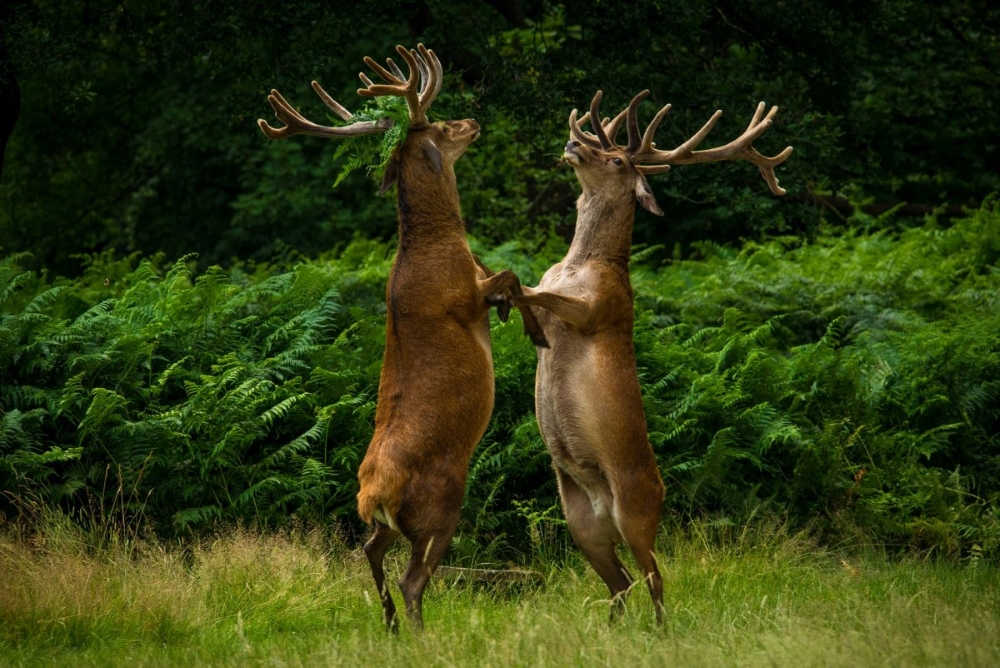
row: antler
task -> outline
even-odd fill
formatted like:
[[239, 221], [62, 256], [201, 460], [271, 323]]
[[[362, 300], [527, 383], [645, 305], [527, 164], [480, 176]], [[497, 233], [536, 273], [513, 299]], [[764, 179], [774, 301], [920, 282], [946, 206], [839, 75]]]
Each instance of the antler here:
[[[308, 120], [293, 108], [277, 90], [272, 89], [268, 99], [278, 119], [285, 123], [284, 127], [274, 128], [263, 119], [258, 119], [258, 125], [269, 139], [281, 139], [297, 134], [336, 138], [385, 132], [393, 125], [393, 119], [386, 117], [373, 121], [359, 121], [347, 126], [338, 127], [318, 125]], [[349, 121], [354, 117], [348, 110], [334, 100], [316, 81], [312, 81], [311, 86], [328, 107], [343, 120]]]
[[582, 125], [593, 119], [599, 119], [598, 108], [603, 92], [598, 90], [591, 103], [590, 111], [586, 112], [581, 118], [577, 119], [577, 109], [572, 110], [569, 119], [569, 124], [572, 136], [579, 141], [586, 144], [590, 147], [606, 151], [616, 147], [614, 141], [620, 127], [621, 121], [626, 115], [627, 109], [618, 114], [613, 120], [604, 119], [601, 123], [590, 122], [596, 134], [588, 133], [582, 129]]
[[[569, 121], [571, 132], [574, 138], [594, 148], [606, 150], [617, 148], [626, 152], [639, 172], [646, 175], [667, 171], [671, 164], [693, 164], [729, 160], [746, 160], [756, 165], [772, 191], [779, 196], [786, 192], [779, 184], [773, 170], [791, 155], [793, 148], [789, 146], [773, 157], [764, 156], [751, 146], [771, 125], [779, 107], [773, 107], [762, 120], [765, 102], [760, 103], [749, 125], [742, 135], [726, 145], [707, 150], [695, 151], [695, 147], [708, 135], [722, 114], [721, 110], [715, 112], [700, 130], [681, 145], [671, 150], [656, 150], [653, 137], [658, 126], [671, 108], [670, 103], [661, 108], [640, 138], [637, 116], [638, 105], [650, 94], [645, 89], [634, 97], [627, 108], [612, 120], [595, 123], [593, 119], [600, 118], [596, 110], [603, 94], [599, 90], [593, 98], [590, 111], [580, 119], [576, 119], [576, 109], [571, 113]], [[629, 142], [626, 147], [613, 143], [623, 117], [627, 120]], [[585, 133], [580, 126], [589, 120], [596, 134]]]
[[387, 61], [388, 69], [381, 66], [373, 59], [366, 56], [363, 61], [387, 84], [374, 84], [363, 72], [358, 75], [367, 88], [358, 89], [358, 94], [367, 97], [391, 95], [404, 97], [409, 108], [411, 126], [419, 126], [428, 123], [426, 112], [440, 91], [443, 81], [443, 69], [436, 55], [421, 43], [415, 49], [409, 50], [398, 44], [396, 49], [406, 62], [410, 73], [406, 77], [390, 57]]
[[791, 155], [793, 148], [789, 146], [773, 157], [763, 156], [751, 144], [771, 126], [779, 107], [772, 107], [765, 117], [761, 119], [766, 105], [760, 102], [746, 130], [738, 137], [724, 146], [698, 151], [693, 150], [709, 133], [722, 115], [722, 110], [716, 111], [697, 133], [679, 146], [671, 150], [657, 150], [652, 138], [659, 124], [672, 107], [668, 103], [656, 115], [639, 140], [634, 108], [637, 99], [644, 99], [648, 91], [638, 94], [629, 109], [630, 153], [637, 169], [643, 174], [652, 174], [664, 171], [672, 164], [693, 164], [729, 160], [746, 160], [757, 166], [773, 193], [781, 196], [787, 191], [779, 186], [773, 169], [782, 163]]

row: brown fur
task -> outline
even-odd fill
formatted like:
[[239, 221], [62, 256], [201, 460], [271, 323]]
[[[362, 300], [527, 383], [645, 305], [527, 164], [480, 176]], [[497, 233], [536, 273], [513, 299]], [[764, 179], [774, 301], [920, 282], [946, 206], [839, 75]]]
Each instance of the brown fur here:
[[[490, 344], [487, 300], [493, 295], [520, 292], [519, 281], [510, 271], [494, 275], [480, 265], [469, 250], [457, 192], [454, 163], [480, 132], [474, 120], [441, 123], [411, 130], [397, 154], [393, 174], [398, 188], [399, 246], [387, 287], [386, 347], [379, 387], [374, 436], [359, 470], [359, 513], [366, 522], [375, 522], [376, 532], [365, 547], [382, 598], [386, 623], [395, 625], [395, 607], [385, 586], [381, 563], [386, 548], [401, 532], [411, 544], [411, 562], [400, 583], [411, 621], [422, 626], [422, 591], [450, 542], [458, 521], [471, 454], [488, 426], [494, 403], [494, 378]], [[429, 156], [428, 140], [440, 151], [442, 172], [437, 173], [437, 161]], [[546, 344], [536, 323], [535, 341]], [[529, 310], [525, 318], [527, 328], [534, 322]]]
[[[615, 546], [624, 541], [631, 551], [653, 598], [657, 620], [662, 621], [662, 581], [652, 549], [661, 516], [664, 490], [647, 433], [632, 341], [633, 325], [632, 290], [629, 277], [629, 257], [638, 175], [623, 156], [606, 153], [577, 144], [566, 151], [584, 190], [578, 201], [576, 231], [567, 257], [547, 271], [536, 290], [525, 288], [525, 295], [512, 303], [538, 306], [536, 313], [551, 348], [539, 349], [536, 382], [536, 413], [541, 434], [552, 456], [566, 520], [575, 542], [608, 586], [614, 602], [611, 615], [619, 614], [633, 579], [616, 555]], [[624, 161], [620, 167], [613, 162], [615, 157]]]
[[[386, 290], [387, 312], [386, 344], [378, 394], [374, 434], [359, 470], [358, 512], [364, 521], [375, 524], [375, 531], [364, 547], [383, 606], [384, 619], [390, 629], [396, 629], [396, 608], [385, 582], [383, 559], [387, 549], [401, 533], [411, 544], [410, 564], [399, 582], [411, 622], [422, 627], [422, 592], [448, 546], [457, 525], [471, 454], [485, 431], [493, 409], [494, 381], [489, 330], [489, 309], [494, 303], [505, 320], [511, 296], [522, 294], [518, 278], [509, 270], [495, 274], [474, 258], [467, 243], [456, 184], [454, 164], [480, 133], [475, 120], [428, 123], [426, 112], [440, 88], [443, 71], [434, 53], [420, 44], [416, 50], [396, 49], [411, 71], [406, 78], [390, 59], [386, 69], [368, 57], [364, 60], [387, 84], [375, 84], [362, 75], [361, 96], [395, 95], [405, 97], [411, 114], [408, 134], [388, 165], [380, 193], [396, 184], [400, 242]], [[319, 126], [304, 118], [274, 90], [268, 100], [286, 127], [273, 129], [262, 119], [258, 124], [268, 137], [281, 138], [297, 134], [338, 137], [384, 132], [392, 123], [363, 121], [336, 128]], [[529, 307], [522, 308], [525, 330], [538, 347], [548, 345]], [[313, 87], [331, 110], [348, 122], [353, 117], [314, 82]]]

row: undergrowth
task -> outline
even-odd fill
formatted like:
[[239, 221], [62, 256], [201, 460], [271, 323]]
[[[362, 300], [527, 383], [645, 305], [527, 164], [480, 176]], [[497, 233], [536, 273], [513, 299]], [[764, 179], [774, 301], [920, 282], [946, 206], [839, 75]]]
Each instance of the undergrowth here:
[[[842, 541], [994, 560], [1000, 553], [1000, 205], [994, 198], [961, 220], [895, 232], [847, 232], [806, 241], [784, 237], [734, 250], [702, 244], [699, 257], [655, 266], [650, 249], [637, 250], [632, 269], [636, 298], [635, 341], [650, 436], [667, 486], [666, 512], [682, 521], [702, 517], [735, 525], [762, 508], [832, 545]], [[220, 521], [280, 527], [294, 517], [320, 522], [335, 517], [353, 541], [363, 529], [355, 517], [356, 468], [370, 439], [384, 335], [384, 287], [393, 255], [390, 244], [359, 240], [333, 256], [191, 273], [188, 259], [87, 257], [85, 275], [73, 281], [21, 270], [22, 255], [0, 259], [0, 482], [8, 494], [0, 510], [13, 517], [17, 498], [35, 498], [71, 513], [115, 503], [165, 537], [209, 530]], [[451, 554], [458, 563], [526, 561], [538, 550], [565, 545], [550, 463], [533, 419], [534, 352], [515, 317], [509, 324], [492, 323], [497, 395], [493, 420], [472, 461], [461, 528]], [[566, 249], [560, 239], [475, 249], [492, 268], [512, 268], [530, 286]]]

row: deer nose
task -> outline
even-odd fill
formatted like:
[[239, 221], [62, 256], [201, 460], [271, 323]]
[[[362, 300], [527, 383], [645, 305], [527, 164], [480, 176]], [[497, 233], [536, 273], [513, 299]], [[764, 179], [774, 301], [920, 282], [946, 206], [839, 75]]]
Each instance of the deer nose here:
[[578, 147], [582, 144], [578, 141], [574, 140], [570, 140], [566, 145], [565, 149], [568, 150]]

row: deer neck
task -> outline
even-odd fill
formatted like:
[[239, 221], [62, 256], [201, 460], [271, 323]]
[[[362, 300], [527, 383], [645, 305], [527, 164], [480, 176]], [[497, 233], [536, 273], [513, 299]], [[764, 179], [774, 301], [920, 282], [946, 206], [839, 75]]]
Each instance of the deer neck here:
[[589, 261], [598, 260], [618, 265], [628, 269], [635, 208], [634, 197], [608, 196], [585, 189], [577, 202], [577, 221], [573, 240], [565, 260], [565, 264], [579, 264]]
[[404, 164], [401, 169], [397, 185], [397, 208], [400, 227], [400, 241], [409, 240], [416, 240], [425, 236], [438, 237], [444, 232], [451, 231], [461, 234], [464, 239], [465, 229], [462, 217], [454, 168], [446, 164], [442, 173], [437, 174], [425, 168], [409, 168]]

